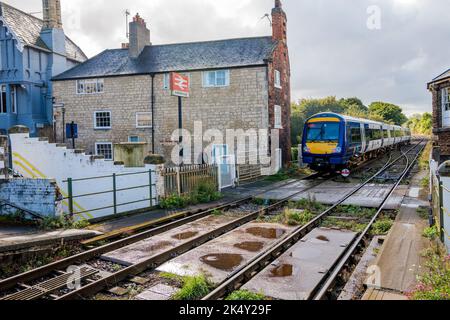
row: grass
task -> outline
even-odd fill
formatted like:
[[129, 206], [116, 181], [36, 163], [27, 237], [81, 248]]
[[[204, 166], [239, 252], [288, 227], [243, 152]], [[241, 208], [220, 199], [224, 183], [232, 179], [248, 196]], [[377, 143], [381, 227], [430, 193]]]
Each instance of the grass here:
[[423, 188], [429, 189], [428, 188], [430, 187], [430, 178], [427, 174], [427, 176], [423, 178], [420, 182], [420, 186]]
[[173, 295], [172, 300], [180, 300], [189, 301], [198, 300], [202, 298], [207, 295], [210, 291], [212, 286], [206, 278], [207, 277], [203, 276], [183, 277], [183, 286], [178, 292]]
[[290, 177], [286, 171], [284, 170], [280, 170], [277, 174], [270, 176], [266, 177], [265, 180], [271, 182], [279, 182], [284, 181], [289, 179]]
[[39, 228], [43, 230], [69, 229], [83, 229], [87, 228], [90, 224], [87, 220], [82, 220], [76, 221], [72, 219], [69, 217], [64, 216], [61, 216], [57, 217], [46, 217], [42, 220], [39, 223]]
[[423, 256], [427, 259], [426, 266], [427, 270], [423, 275], [418, 277], [418, 285], [408, 294], [409, 300], [428, 300], [432, 301], [445, 300], [450, 300], [450, 256], [448, 256], [445, 249], [440, 244], [436, 244], [437, 248], [430, 248], [424, 251]]
[[159, 207], [162, 209], [181, 209], [186, 207], [190, 205], [195, 205], [201, 203], [207, 203], [218, 200], [222, 198], [222, 193], [218, 192], [216, 186], [212, 183], [207, 182], [199, 183], [195, 190], [189, 195], [181, 195], [174, 194], [160, 199]]
[[429, 218], [429, 210], [428, 208], [420, 207], [417, 209], [417, 213], [421, 219], [428, 220]]
[[260, 293], [259, 294], [255, 293], [245, 290], [239, 290], [234, 292], [225, 299], [225, 300], [230, 301], [258, 301], [267, 300], [264, 294]]
[[425, 148], [422, 154], [419, 159], [419, 168], [422, 170], [430, 170], [429, 162], [430, 160], [432, 148], [432, 142], [429, 142]]
[[326, 208], [327, 207], [319, 203], [314, 199], [316, 198], [309, 198], [307, 199], [303, 199], [296, 202], [291, 202], [288, 204], [289, 208], [301, 209], [302, 210], [307, 210], [314, 213], [318, 213], [323, 212]]
[[375, 236], [378, 235], [387, 235], [391, 229], [394, 223], [395, 222], [391, 219], [387, 218], [383, 218], [375, 222], [371, 230], [371, 235]]
[[349, 205], [341, 205], [336, 208], [336, 211], [340, 212], [348, 216], [365, 219], [370, 219], [374, 216], [377, 211], [376, 209], [372, 208], [366, 208], [357, 206]]
[[359, 233], [363, 231], [366, 227], [368, 225], [360, 223], [356, 221], [344, 221], [334, 218], [328, 218], [323, 222], [322, 227], [329, 228], [336, 228], [341, 229], [348, 230]]

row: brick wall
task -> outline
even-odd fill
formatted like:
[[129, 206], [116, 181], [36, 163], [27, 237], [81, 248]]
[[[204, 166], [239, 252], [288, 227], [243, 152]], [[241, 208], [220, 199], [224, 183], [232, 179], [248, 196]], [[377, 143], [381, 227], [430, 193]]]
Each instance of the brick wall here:
[[[136, 129], [136, 112], [151, 112], [151, 90], [152, 80], [149, 76], [129, 76], [108, 78], [104, 78], [104, 93], [92, 95], [76, 95], [76, 81], [59, 81], [54, 83], [54, 93], [58, 103], [63, 102], [66, 108], [66, 123], [73, 121], [79, 125], [79, 137], [77, 147], [83, 148], [90, 153], [95, 153], [94, 146], [96, 142], [126, 142], [129, 135], [137, 135], [144, 141], [148, 143], [148, 151], [152, 150], [152, 129]], [[227, 129], [267, 129], [269, 125], [268, 106], [267, 67], [230, 69], [230, 86], [219, 88], [202, 88], [202, 72], [190, 72], [191, 84], [191, 98], [183, 98], [183, 128], [188, 129], [193, 133], [194, 121], [203, 121], [203, 132], [212, 129], [217, 129], [223, 132]], [[164, 88], [164, 74], [157, 74], [154, 79], [155, 95], [155, 108], [154, 112], [155, 132], [155, 153], [162, 154], [169, 160], [174, 144], [169, 141], [172, 134], [178, 127], [178, 98], [170, 95], [170, 91]], [[112, 130], [94, 130], [94, 111], [108, 110], [112, 112]], [[62, 137], [61, 117], [58, 116], [57, 128], [59, 141]], [[210, 144], [205, 142], [204, 147]]]
[[[0, 182], [0, 198], [8, 201], [19, 206], [30, 210], [45, 216], [55, 216], [56, 212], [55, 208], [56, 194], [56, 184], [53, 180], [45, 179], [14, 179], [6, 181]], [[17, 210], [8, 206], [0, 206], [0, 214], [11, 214], [16, 212]]]
[[433, 84], [430, 88], [432, 95], [433, 117], [433, 131], [435, 138], [436, 143], [440, 148], [441, 156], [446, 157], [450, 156], [450, 128], [443, 128], [442, 119], [442, 103], [441, 90], [444, 88], [450, 87], [450, 80], [437, 84]]

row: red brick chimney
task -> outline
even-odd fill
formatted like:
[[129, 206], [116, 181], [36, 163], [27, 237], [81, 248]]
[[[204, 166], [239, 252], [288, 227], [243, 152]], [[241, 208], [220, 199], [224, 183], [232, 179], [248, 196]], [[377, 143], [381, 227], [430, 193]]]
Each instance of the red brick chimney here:
[[275, 6], [272, 10], [272, 24], [273, 34], [272, 36], [274, 40], [282, 41], [286, 43], [287, 41], [287, 18], [286, 14], [282, 8], [282, 5], [281, 0], [275, 0]]

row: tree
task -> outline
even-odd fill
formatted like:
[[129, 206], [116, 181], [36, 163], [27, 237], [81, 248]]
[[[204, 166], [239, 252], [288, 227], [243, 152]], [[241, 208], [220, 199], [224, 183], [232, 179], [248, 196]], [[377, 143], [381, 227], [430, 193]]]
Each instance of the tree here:
[[375, 117], [379, 118], [387, 122], [391, 122], [397, 125], [402, 125], [409, 120], [403, 113], [402, 108], [396, 105], [384, 102], [373, 102], [368, 108], [370, 118]]
[[411, 130], [413, 134], [422, 135], [431, 135], [432, 131], [432, 115], [429, 113], [425, 113], [423, 114], [416, 114], [410, 117], [410, 118], [406, 124], [407, 127]]

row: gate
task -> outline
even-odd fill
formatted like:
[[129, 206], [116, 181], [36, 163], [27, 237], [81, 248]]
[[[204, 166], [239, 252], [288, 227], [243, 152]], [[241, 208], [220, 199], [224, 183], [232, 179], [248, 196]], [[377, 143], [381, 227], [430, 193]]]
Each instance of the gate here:
[[190, 165], [178, 167], [172, 167], [166, 168], [162, 174], [164, 181], [165, 197], [170, 196], [175, 194], [180, 195], [186, 195], [194, 192], [200, 183], [207, 183], [212, 184], [218, 188], [218, 170], [216, 165]]
[[219, 174], [219, 186], [220, 190], [230, 187], [234, 187], [236, 179], [236, 170], [235, 159], [234, 155], [225, 155], [219, 156], [217, 158]]

